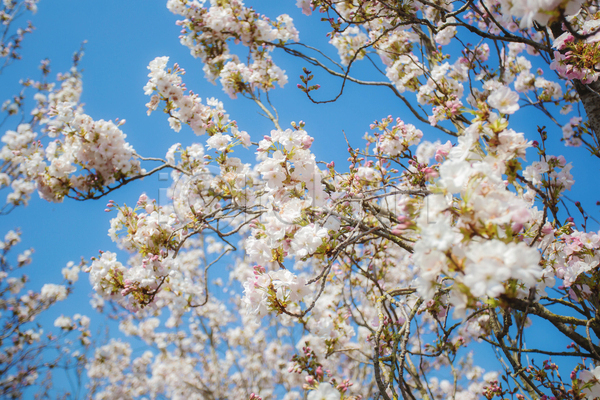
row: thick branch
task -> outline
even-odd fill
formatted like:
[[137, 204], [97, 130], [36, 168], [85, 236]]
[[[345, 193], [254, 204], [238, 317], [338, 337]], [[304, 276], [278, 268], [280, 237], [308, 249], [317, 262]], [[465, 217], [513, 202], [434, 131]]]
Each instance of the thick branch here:
[[502, 299], [504, 301], [513, 308], [522, 311], [526, 310], [531, 314], [536, 315], [550, 322], [561, 332], [590, 353], [600, 353], [600, 347], [593, 344], [585, 337], [576, 332], [571, 326], [586, 326], [588, 321], [568, 316], [564, 316], [555, 314], [539, 303], [526, 301], [521, 299], [510, 299], [503, 296]]
[[587, 84], [585, 84], [578, 80], [573, 80], [574, 87], [578, 94], [586, 112], [590, 126], [593, 131], [596, 142], [596, 150], [600, 140], [600, 80]]

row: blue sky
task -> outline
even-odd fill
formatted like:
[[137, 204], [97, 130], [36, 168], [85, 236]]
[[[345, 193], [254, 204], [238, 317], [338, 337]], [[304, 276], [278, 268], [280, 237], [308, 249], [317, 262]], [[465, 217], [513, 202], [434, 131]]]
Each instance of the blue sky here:
[[[142, 156], [163, 157], [169, 147], [177, 141], [186, 144], [207, 139], [197, 138], [186, 126], [178, 134], [169, 129], [165, 115], [158, 111], [148, 118], [145, 105], [149, 100], [142, 89], [147, 81], [147, 64], [157, 56], [170, 56], [170, 65], [176, 61], [187, 71], [184, 80], [189, 88], [204, 98], [216, 97], [223, 101], [226, 110], [242, 129], [248, 131], [254, 141], [258, 141], [273, 128], [271, 122], [258, 114], [258, 108], [246, 99], [231, 100], [220, 88], [205, 81], [200, 61], [190, 56], [188, 49], [180, 45], [178, 38], [180, 28], [174, 24], [178, 18], [167, 10], [163, 0], [106, 0], [100, 1], [40, 0], [38, 14], [29, 17], [37, 29], [23, 43], [23, 59], [7, 69], [0, 78], [0, 102], [19, 91], [18, 79], [39, 77], [38, 62], [45, 58], [51, 59], [52, 76], [70, 68], [72, 54], [87, 40], [82, 61], [85, 111], [95, 119], [127, 119], [122, 129], [133, 146]], [[2, 219], [2, 232], [19, 227], [23, 233], [23, 248], [34, 247], [33, 264], [27, 268], [34, 288], [39, 288], [45, 283], [62, 281], [60, 271], [68, 261], [78, 261], [81, 256], [88, 260], [100, 250], [116, 251], [107, 234], [111, 215], [104, 212], [106, 202], [111, 198], [118, 203], [134, 204], [142, 191], [154, 198], [166, 184], [153, 176], [132, 184], [98, 201], [78, 202], [67, 199], [63, 204], [53, 204], [40, 200], [35, 193], [27, 208], [20, 207]], [[303, 67], [308, 65], [276, 51], [274, 59], [287, 73], [289, 82], [285, 89], [275, 89], [271, 97], [279, 112], [282, 127], [287, 127], [291, 121], [307, 121], [306, 130], [315, 140], [313, 148], [318, 160], [333, 161], [345, 170], [347, 153], [343, 135], [344, 131], [355, 147], [363, 147], [362, 137], [373, 121], [387, 116], [404, 117], [424, 131], [426, 140], [434, 141], [440, 137], [436, 131], [416, 122], [404, 105], [385, 88], [362, 88], [352, 84], [347, 85], [345, 94], [334, 104], [314, 105], [296, 87]], [[327, 44], [325, 25], [317, 23], [319, 16], [305, 17], [294, 5], [296, 1], [263, 0], [253, 3], [258, 11], [273, 17], [285, 12], [291, 15], [299, 31], [301, 40], [326, 50], [336, 60], [338, 51]], [[581, 200], [588, 211], [596, 215], [595, 196], [583, 182], [596, 182], [597, 166], [582, 149], [566, 149], [556, 141], [561, 132], [553, 127], [551, 133], [556, 151], [551, 154], [564, 154], [569, 161], [575, 160], [573, 174], [577, 180], [570, 198]], [[75, 295], [55, 309], [56, 315], [47, 317], [50, 322], [59, 314], [85, 313], [91, 291], [86, 274], [81, 274]], [[316, 82], [323, 87], [315, 96], [326, 100], [340, 89], [340, 81], [328, 79], [325, 75], [314, 68]], [[513, 117], [514, 129], [535, 131], [535, 123], [546, 124], [531, 112], [518, 113]], [[357, 68], [357, 73], [366, 77], [366, 61]], [[2, 128], [11, 130], [16, 126], [13, 120]], [[253, 158], [249, 153], [242, 157], [251, 162]]]

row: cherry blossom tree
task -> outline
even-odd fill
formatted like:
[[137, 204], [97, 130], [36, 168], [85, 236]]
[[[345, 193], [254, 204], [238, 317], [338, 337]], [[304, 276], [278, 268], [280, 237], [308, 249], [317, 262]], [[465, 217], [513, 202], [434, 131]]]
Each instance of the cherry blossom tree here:
[[[34, 191], [49, 202], [106, 198], [121, 186], [159, 172], [170, 171], [172, 182], [167, 205], [142, 193], [129, 206], [109, 200], [106, 210], [111, 213], [109, 235], [116, 245], [78, 267], [69, 265], [63, 276], [72, 283], [73, 268], [81, 268], [89, 275], [99, 312], [111, 307], [123, 333], [146, 343], [148, 349], [137, 355], [130, 341], [114, 338], [96, 348], [86, 361], [87, 391], [92, 398], [307, 399], [591, 399], [600, 397], [599, 233], [597, 219], [569, 194], [578, 168], [594, 168], [600, 157], [599, 68], [600, 12], [597, 1], [573, 0], [297, 0], [304, 17], [327, 27], [327, 38], [340, 57], [333, 59], [321, 44], [304, 43], [290, 15], [263, 15], [240, 0], [168, 0], [166, 6], [179, 20], [181, 42], [202, 65], [206, 80], [219, 84], [231, 99], [242, 97], [273, 123], [271, 132], [246, 131], [227, 112], [223, 100], [204, 98], [185, 85], [186, 72], [176, 61], [160, 55], [149, 63], [147, 114], [163, 111], [173, 132], [199, 136], [192, 145], [173, 144], [165, 154], [141, 155], [127, 142], [122, 122], [98, 120], [87, 114], [79, 100], [82, 88], [78, 54], [72, 71], [59, 77], [60, 87], [40, 82], [27, 83], [38, 91], [31, 121], [3, 134], [1, 187], [12, 190], [6, 197], [7, 207], [25, 206]], [[360, 145], [349, 138], [339, 144], [348, 151], [347, 166], [319, 160], [311, 148], [319, 130], [302, 121], [302, 107], [297, 107], [298, 121], [282, 121], [269, 94], [288, 85], [305, 93], [306, 104], [340, 100], [349, 85], [356, 85], [366, 96], [376, 90], [389, 90], [398, 100], [398, 115], [376, 115]], [[289, 78], [277, 62], [293, 59], [304, 71], [299, 78]], [[55, 325], [86, 332], [86, 319], [62, 318]], [[40, 296], [57, 301], [68, 289], [45, 285]], [[478, 356], [481, 348], [498, 357], [496, 368]], [[536, 115], [537, 130], [522, 122], [525, 112]], [[213, 270], [227, 267], [227, 279], [210, 277]], [[3, 106], [8, 114], [20, 108], [16, 99]], [[575, 147], [571, 161], [561, 154], [564, 146]]]

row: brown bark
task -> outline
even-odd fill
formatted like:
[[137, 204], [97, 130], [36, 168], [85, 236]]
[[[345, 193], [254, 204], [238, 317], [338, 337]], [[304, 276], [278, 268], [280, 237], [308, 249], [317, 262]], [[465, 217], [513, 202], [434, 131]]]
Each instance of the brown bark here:
[[600, 80], [598, 80], [589, 84], [584, 84], [577, 80], [573, 80], [574, 87], [578, 94], [586, 112], [589, 122], [590, 127], [593, 131], [594, 136], [596, 141], [596, 145], [600, 144]]
[[[562, 333], [590, 353], [597, 355], [600, 351], [600, 347], [594, 344], [589, 340], [575, 331], [575, 327], [580, 326], [586, 326], [589, 321], [569, 316], [555, 314], [538, 302], [525, 300], [516, 298], [509, 298], [501, 295], [501, 299], [514, 309], [534, 315], [536, 315], [548, 321], [558, 329]], [[590, 324], [597, 336], [600, 332], [599, 321], [594, 318]]]

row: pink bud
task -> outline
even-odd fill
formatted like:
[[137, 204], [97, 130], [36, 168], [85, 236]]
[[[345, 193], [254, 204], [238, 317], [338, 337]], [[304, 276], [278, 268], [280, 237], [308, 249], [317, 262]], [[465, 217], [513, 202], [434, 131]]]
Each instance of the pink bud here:
[[306, 149], [310, 148], [314, 140], [315, 139], [309, 136], [305, 136], [302, 141], [303, 147], [305, 149]]
[[322, 366], [318, 366], [315, 372], [316, 376], [320, 379], [323, 378], [324, 374], [323, 371]]

